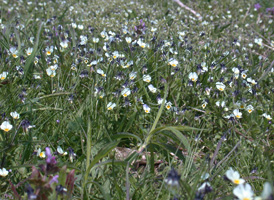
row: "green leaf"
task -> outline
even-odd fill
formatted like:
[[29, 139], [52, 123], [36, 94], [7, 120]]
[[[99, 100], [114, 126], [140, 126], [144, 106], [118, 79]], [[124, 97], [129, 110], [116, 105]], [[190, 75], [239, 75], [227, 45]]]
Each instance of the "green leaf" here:
[[93, 167], [99, 162], [99, 160], [103, 158], [104, 157], [116, 147], [119, 143], [119, 141], [114, 141], [112, 142], [111, 142], [105, 145], [105, 147], [98, 152], [98, 153], [94, 158], [90, 164], [87, 170], [86, 171], [85, 180], [87, 180], [88, 175]]
[[130, 133], [120, 132], [122, 133], [118, 133], [110, 137], [113, 139], [129, 138], [134, 138], [140, 142], [142, 142], [142, 140], [138, 136], [131, 133]]
[[87, 181], [87, 184], [91, 183], [97, 186], [99, 189], [105, 200], [110, 200], [111, 198], [110, 194], [106, 192], [105, 188], [97, 182], [93, 181], [89, 181], [88, 183]]

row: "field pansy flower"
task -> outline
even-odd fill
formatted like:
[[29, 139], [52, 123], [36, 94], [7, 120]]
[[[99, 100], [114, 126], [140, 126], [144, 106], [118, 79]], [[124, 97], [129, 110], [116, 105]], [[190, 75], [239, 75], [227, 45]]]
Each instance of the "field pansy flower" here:
[[0, 75], [0, 80], [5, 80], [8, 74], [8, 72], [2, 72]]
[[47, 68], [46, 71], [47, 75], [53, 78], [54, 77], [56, 76], [56, 71], [51, 69], [52, 68]]
[[67, 152], [64, 152], [62, 148], [59, 146], [57, 148], [57, 153], [63, 156], [67, 155]]
[[240, 185], [238, 184], [242, 184], [246, 181], [245, 180], [240, 178], [240, 174], [236, 171], [234, 171], [230, 166], [230, 169], [226, 171], [226, 174], [225, 174], [228, 179], [235, 184]]
[[149, 75], [143, 75], [143, 81], [147, 82], [148, 84], [151, 80], [151, 76]]
[[18, 51], [15, 47], [11, 47], [10, 50], [10, 52], [14, 58], [17, 58], [18, 56]]
[[10, 131], [11, 130], [13, 126], [7, 121], [4, 121], [4, 123], [3, 121], [0, 127], [0, 128], [6, 132]]
[[0, 176], [5, 177], [8, 175], [9, 171], [4, 168], [3, 168], [1, 169], [0, 170]]
[[148, 90], [149, 88], [150, 92], [155, 93], [157, 92], [157, 88], [155, 88], [151, 83], [148, 87]]
[[257, 38], [253, 41], [260, 46], [262, 46], [262, 41], [264, 41], [260, 38]]
[[192, 82], [196, 82], [198, 78], [198, 76], [196, 72], [192, 72], [189, 74], [189, 78]]
[[46, 55], [48, 55], [48, 56], [52, 54], [54, 49], [53, 50], [53, 46], [49, 46], [51, 47], [46, 47], [45, 52], [46, 50]]
[[32, 54], [33, 48], [30, 48], [30, 47], [26, 50], [26, 54], [29, 56]]
[[242, 118], [242, 113], [238, 110], [240, 109], [235, 109], [233, 112], [234, 116], [237, 118]]
[[172, 66], [172, 67], [176, 67], [178, 65], [178, 61], [177, 60], [172, 58], [172, 59], [169, 60], [168, 64]]
[[253, 112], [254, 108], [252, 105], [248, 105], [246, 108], [247, 112], [249, 113]]
[[242, 184], [238, 185], [235, 189], [234, 187], [233, 194], [240, 200], [253, 200], [253, 196], [254, 192], [252, 190], [251, 186], [248, 184]]
[[130, 95], [131, 94], [131, 90], [128, 88], [124, 88], [126, 89], [122, 90], [121, 95], [124, 97], [126, 97]]
[[149, 106], [147, 104], [143, 104], [143, 108], [146, 113], [150, 113], [150, 109], [151, 110]]
[[115, 59], [117, 59], [120, 55], [118, 51], [114, 51], [112, 54], [112, 57]]
[[170, 110], [172, 108], [172, 104], [169, 100], [169, 102], [167, 102], [165, 106], [167, 110]]
[[216, 86], [218, 90], [223, 91], [224, 91], [224, 90], [226, 86], [221, 82], [216, 82]]
[[116, 103], [109, 102], [107, 105], [107, 109], [109, 110], [113, 110], [114, 107], [116, 107]]
[[134, 80], [136, 78], [137, 74], [137, 72], [131, 72], [129, 75], [130, 80]]
[[202, 105], [203, 110], [207, 105], [208, 104], [205, 100]]
[[14, 119], [19, 119], [20, 118], [20, 114], [15, 111], [16, 112], [11, 112], [10, 114], [13, 118]]
[[139, 39], [137, 42], [137, 43], [141, 48], [145, 48], [147, 46], [146, 43], [143, 42], [143, 41]]
[[261, 115], [267, 119], [267, 120], [271, 120], [273, 118], [271, 116], [265, 113], [264, 113]]
[[102, 69], [97, 69], [97, 73], [104, 77], [106, 77], [106, 75]]
[[125, 39], [128, 44], [130, 44], [132, 42], [132, 38], [130, 37], [126, 37]]
[[85, 36], [81, 35], [80, 38], [81, 42], [80, 40], [80, 45], [86, 45], [88, 41], [88, 40], [87, 36]]
[[68, 42], [70, 41], [66, 40], [62, 40], [64, 41], [60, 42], [60, 46], [64, 49], [68, 47]]
[[40, 147], [37, 151], [37, 156], [41, 158], [45, 158], [46, 156], [45, 151], [41, 151], [41, 149]]

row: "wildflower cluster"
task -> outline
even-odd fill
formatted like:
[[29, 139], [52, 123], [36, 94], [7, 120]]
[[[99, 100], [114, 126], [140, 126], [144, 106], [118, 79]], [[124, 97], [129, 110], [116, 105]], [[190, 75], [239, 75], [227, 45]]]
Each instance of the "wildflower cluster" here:
[[[46, 164], [40, 165], [39, 170], [33, 166], [29, 185], [25, 188], [29, 199], [36, 197], [43, 199], [50, 193], [65, 195], [74, 182], [74, 173], [69, 178], [70, 185], [60, 181], [60, 169], [57, 161], [78, 170], [80, 179], [75, 193], [85, 199], [110, 199], [109, 193], [116, 199], [145, 199], [144, 195], [151, 192], [150, 198], [157, 196], [168, 199], [157, 184], [147, 183], [155, 180], [139, 174], [142, 170], [135, 172], [133, 166], [144, 153], [146, 160], [144, 172], [148, 171], [155, 176], [154, 169], [162, 178], [169, 164], [185, 169], [181, 176], [173, 169], [163, 181], [171, 188], [185, 187], [185, 191], [192, 190], [185, 185], [190, 185], [193, 189], [185, 199], [190, 199], [216, 198], [223, 195], [217, 190], [222, 187], [215, 184], [214, 174], [228, 164], [237, 165], [233, 156], [245, 161], [249, 160], [248, 165], [258, 165], [265, 174], [261, 177], [271, 180], [267, 172], [273, 165], [274, 93], [273, 83], [274, 65], [273, 7], [271, 3], [262, 5], [254, 1], [235, 0], [219, 3], [211, 1], [187, 2], [194, 10], [178, 7], [175, 1], [144, 1], [108, 0], [100, 2], [63, 0], [49, 1], [3, 1], [0, 20], [0, 91], [0, 179], [8, 180], [12, 183], [19, 183], [31, 173], [29, 167], [34, 163], [41, 163], [46, 158]], [[245, 200], [255, 198], [255, 191], [234, 169], [229, 169], [225, 176], [237, 186], [234, 191], [236, 198]], [[135, 153], [128, 154], [124, 160], [114, 160], [113, 152], [115, 148], [128, 148]], [[200, 179], [204, 163], [209, 166], [210, 177]], [[13, 188], [12, 184], [1, 184], [0, 195]], [[124, 176], [125, 166], [127, 170], [127, 179], [119, 178]], [[198, 176], [197, 181], [193, 181], [192, 176]], [[162, 161], [156, 166], [156, 158]], [[265, 193], [258, 198], [266, 199]], [[191, 177], [189, 182], [185, 181], [186, 177]], [[39, 193], [39, 183], [43, 186]], [[153, 187], [148, 193], [148, 185]], [[54, 154], [48, 149], [49, 144]], [[261, 185], [263, 179], [258, 179]], [[93, 186], [99, 187], [93, 190]]]

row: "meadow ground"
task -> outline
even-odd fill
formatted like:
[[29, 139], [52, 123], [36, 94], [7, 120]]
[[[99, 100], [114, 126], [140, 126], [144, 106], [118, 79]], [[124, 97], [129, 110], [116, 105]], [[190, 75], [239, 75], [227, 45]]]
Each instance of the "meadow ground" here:
[[0, 157], [0, 199], [101, 199], [164, 200], [168, 199], [199, 200], [206, 199], [273, 200], [274, 144], [273, 126], [274, 106], [274, 2], [266, 0], [181, 1], [196, 12], [191, 12], [171, 0], [150, 0], [128, 1], [124, 0], [88, 1], [59, 0], [49, 1], [2, 0], [0, 10]]

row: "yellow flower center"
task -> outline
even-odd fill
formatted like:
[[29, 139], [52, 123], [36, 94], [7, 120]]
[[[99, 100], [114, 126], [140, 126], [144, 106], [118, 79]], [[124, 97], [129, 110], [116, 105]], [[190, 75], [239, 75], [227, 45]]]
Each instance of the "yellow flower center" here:
[[172, 107], [168, 105], [168, 106], [165, 107], [167, 108], [168, 110]]
[[53, 74], [51, 75], [50, 76], [50, 77], [54, 77], [54, 74]]
[[[240, 182], [240, 180], [239, 179], [235, 179], [233, 182], [236, 184], [239, 184]], [[237, 117], [237, 116], [236, 115], [236, 117]]]
[[44, 157], [44, 152], [42, 152], [38, 155], [41, 157]]
[[4, 131], [7, 132], [11, 129], [5, 128]]
[[127, 94], [123, 94], [124, 97], [127, 97]]
[[195, 80], [195, 78], [190, 79], [194, 82]]
[[149, 110], [145, 110], [146, 113], [149, 113]]
[[250, 198], [246, 197], [244, 197], [243, 200], [252, 200]]
[[31, 55], [31, 53], [29, 52], [26, 54]]
[[220, 92], [221, 91], [225, 90], [223, 88], [219, 88]]
[[3, 76], [2, 75], [1, 80], [4, 80], [6, 78]]
[[107, 75], [103, 74], [101, 75], [104, 77]]
[[47, 55], [51, 55], [51, 51], [47, 51]]
[[15, 54], [11, 55], [15, 58], [17, 58], [17, 55]]
[[173, 67], [176, 67], [176, 64], [172, 64]]
[[114, 59], [118, 58], [116, 57], [118, 56], [113, 56]]
[[112, 108], [110, 107], [108, 107], [108, 110], [112, 110]]
[[247, 111], [250, 113], [253, 111], [250, 109]]
[[142, 48], [145, 48], [145, 45], [141, 45]]
[[[236, 118], [240, 118], [240, 115], [236, 115]], [[237, 181], [236, 179], [235, 181]]]

